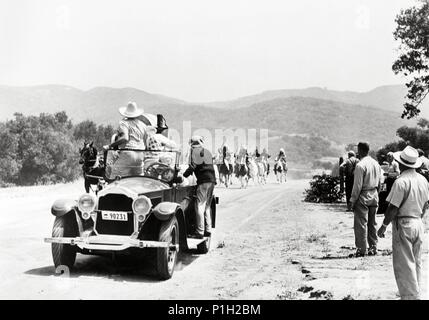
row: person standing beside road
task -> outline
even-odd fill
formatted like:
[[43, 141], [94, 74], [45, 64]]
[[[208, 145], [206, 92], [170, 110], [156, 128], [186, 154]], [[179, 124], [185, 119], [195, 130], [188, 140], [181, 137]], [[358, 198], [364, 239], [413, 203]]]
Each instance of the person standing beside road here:
[[420, 158], [422, 163], [421, 168], [424, 171], [429, 171], [429, 159], [425, 156], [425, 152], [421, 149], [417, 149], [417, 150], [419, 154], [419, 158]]
[[393, 152], [388, 152], [387, 156], [387, 160], [389, 164], [387, 173], [386, 174], [386, 186], [387, 194], [389, 194], [394, 182], [399, 175], [400, 173], [399, 164], [395, 161], [393, 156]]
[[344, 161], [343, 157], [340, 157], [339, 160], [339, 177], [340, 189], [340, 193], [344, 194], [345, 189], [344, 188], [344, 167], [341, 165], [345, 162]]
[[[369, 144], [361, 141], [358, 145], [358, 153], [360, 157], [360, 161], [356, 165], [354, 173], [354, 181], [351, 198], [350, 199], [351, 207], [354, 212], [354, 224], [355, 244], [357, 249], [355, 255], [357, 257], [361, 257], [367, 254], [372, 255], [377, 254], [377, 244], [376, 215], [379, 199], [378, 194], [381, 184], [381, 168], [377, 161], [368, 155], [369, 151]], [[367, 253], [367, 243], [370, 247]]]
[[195, 174], [197, 180], [196, 203], [195, 207], [196, 215], [196, 228], [195, 232], [192, 236], [195, 238], [202, 239], [206, 236], [211, 236], [211, 217], [209, 208], [212, 200], [214, 188], [216, 184], [216, 179], [212, 155], [210, 151], [203, 147], [203, 138], [200, 136], [193, 136], [190, 140], [191, 151], [190, 154], [189, 166], [183, 175], [185, 178], [189, 176], [193, 173]]
[[391, 191], [387, 199], [389, 203], [382, 226], [378, 229], [378, 236], [383, 238], [387, 227], [392, 221], [392, 237], [393, 267], [397, 285], [402, 300], [411, 300], [420, 299], [422, 258], [421, 256], [424, 231], [424, 227], [422, 219], [428, 207], [429, 195], [429, 184], [423, 176], [417, 173], [415, 169], [419, 168], [422, 163], [417, 150], [409, 146], [401, 152], [394, 153], [394, 157], [400, 166], [401, 174], [394, 183]]
[[356, 165], [359, 161], [359, 159], [357, 159], [354, 151], [349, 151], [348, 154], [348, 159], [345, 160], [340, 167], [340, 171], [344, 172], [345, 181], [346, 199], [347, 207], [347, 211], [352, 211], [351, 206], [350, 200], [352, 192], [354, 181], [354, 173]]

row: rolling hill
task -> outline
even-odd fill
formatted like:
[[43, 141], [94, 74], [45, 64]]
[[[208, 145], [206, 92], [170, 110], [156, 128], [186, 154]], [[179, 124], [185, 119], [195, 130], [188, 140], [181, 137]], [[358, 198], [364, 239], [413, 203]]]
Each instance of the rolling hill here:
[[88, 119], [94, 120], [101, 123], [116, 123], [119, 118], [117, 111], [118, 107], [124, 105], [130, 100], [134, 100], [140, 105], [146, 107], [147, 111], [152, 111], [159, 105], [180, 106], [186, 104], [183, 101], [155, 94], [151, 94], [144, 91], [132, 88], [117, 88], [98, 87], [87, 91], [83, 91], [69, 86], [53, 85], [43, 85], [45, 86], [23, 87], [16, 87], [0, 86], [0, 120], [12, 117], [14, 112], [20, 112], [27, 115], [29, 114], [36, 115], [42, 112], [49, 113], [53, 113], [64, 109], [71, 117], [76, 122]]
[[[295, 91], [291, 90], [273, 91], [254, 96], [241, 98], [224, 104], [192, 104], [184, 101], [131, 88], [119, 89], [100, 87], [85, 91], [66, 86], [50, 85], [33, 87], [0, 87], [0, 121], [10, 119], [14, 112], [37, 115], [42, 112], [51, 113], [65, 110], [75, 123], [88, 119], [100, 124], [116, 124], [121, 119], [117, 109], [129, 100], [134, 100], [148, 112], [164, 114], [170, 127], [182, 131], [183, 121], [192, 121], [192, 129], [205, 128], [212, 130], [216, 128], [264, 128], [269, 129], [270, 141], [270, 149], [276, 149], [284, 145], [294, 149], [295, 159], [323, 156], [332, 156], [341, 152], [344, 145], [364, 140], [369, 142], [375, 148], [397, 139], [395, 133], [400, 126], [415, 124], [412, 122], [400, 119], [400, 112], [386, 111], [388, 104], [381, 108], [365, 106], [371, 102], [380, 104], [387, 100], [382, 97], [390, 96], [392, 102], [398, 94], [392, 87], [378, 88], [363, 96], [350, 92], [346, 93], [332, 92], [317, 88]], [[317, 140], [319, 145], [313, 144]]]
[[[358, 105], [370, 106], [398, 113], [402, 113], [404, 100], [407, 90], [405, 86], [399, 85], [391, 85], [378, 87], [368, 92], [338, 91], [315, 87], [303, 89], [277, 90], [266, 91], [259, 94], [242, 97], [234, 100], [228, 101], [210, 102], [205, 105], [214, 107], [231, 109], [247, 107], [257, 103], [279, 98], [298, 97], [307, 97], [341, 102]], [[429, 100], [427, 99], [424, 103], [421, 109], [423, 117], [429, 117]]]

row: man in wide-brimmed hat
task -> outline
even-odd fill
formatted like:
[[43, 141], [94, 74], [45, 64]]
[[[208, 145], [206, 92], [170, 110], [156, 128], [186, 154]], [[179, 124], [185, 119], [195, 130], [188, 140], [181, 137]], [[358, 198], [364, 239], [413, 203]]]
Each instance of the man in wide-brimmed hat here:
[[146, 126], [138, 117], [144, 113], [144, 110], [139, 108], [135, 102], [128, 102], [127, 106], [121, 107], [119, 108], [119, 112], [123, 117], [119, 124], [119, 138], [108, 147], [112, 148], [118, 146], [120, 146], [125, 149], [145, 149], [145, 144]]
[[189, 166], [183, 175], [186, 178], [194, 173], [197, 179], [196, 202], [195, 208], [196, 214], [196, 229], [192, 236], [201, 239], [205, 236], [211, 236], [211, 223], [210, 207], [216, 182], [215, 170], [213, 163], [213, 157], [210, 151], [204, 148], [204, 139], [200, 136], [192, 136], [189, 142], [191, 149], [189, 162]]
[[393, 154], [394, 159], [399, 163], [401, 173], [394, 183], [391, 191], [387, 198], [389, 205], [384, 217], [383, 225], [378, 229], [378, 235], [383, 238], [387, 227], [393, 220], [392, 229], [393, 266], [395, 276], [401, 299], [419, 299], [421, 292], [421, 275], [422, 261], [421, 254], [424, 230], [422, 218], [428, 206], [429, 196], [429, 184], [425, 178], [416, 172], [416, 169], [420, 168], [422, 163], [417, 150], [408, 146], [401, 152], [397, 152]]
[[[358, 145], [358, 153], [361, 160], [356, 165], [354, 172], [354, 182], [350, 201], [351, 207], [354, 212], [354, 228], [356, 251], [355, 256], [360, 257], [366, 255], [373, 255], [377, 254], [377, 243], [376, 214], [379, 202], [379, 193], [381, 185], [382, 169], [376, 160], [369, 156], [369, 144], [361, 141]], [[367, 253], [368, 246], [369, 248]]]
[[141, 152], [128, 151], [128, 149], [133, 150], [144, 150], [146, 147], [145, 141], [146, 137], [146, 125], [138, 117], [144, 113], [143, 109], [140, 109], [135, 102], [128, 102], [127, 106], [121, 107], [119, 108], [119, 112], [123, 117], [119, 124], [117, 140], [104, 147], [105, 150], [111, 149], [117, 147], [120, 149], [127, 149], [127, 151], [121, 151], [121, 153], [113, 168], [117, 168], [118, 172], [112, 172], [112, 175], [124, 176], [132, 174], [133, 175], [140, 175], [143, 167], [143, 153]]

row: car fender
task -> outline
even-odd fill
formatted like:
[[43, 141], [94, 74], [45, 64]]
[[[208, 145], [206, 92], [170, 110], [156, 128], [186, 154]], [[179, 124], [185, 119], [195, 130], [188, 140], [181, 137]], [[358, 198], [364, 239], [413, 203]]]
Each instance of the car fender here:
[[180, 205], [176, 203], [172, 202], [162, 202], [157, 205], [153, 208], [153, 212], [155, 216], [158, 220], [165, 221], [169, 220], [176, 212], [180, 207]]
[[77, 205], [77, 201], [76, 200], [66, 199], [57, 199], [53, 204], [51, 208], [51, 212], [53, 216], [59, 217], [63, 216], [68, 213], [76, 209]]

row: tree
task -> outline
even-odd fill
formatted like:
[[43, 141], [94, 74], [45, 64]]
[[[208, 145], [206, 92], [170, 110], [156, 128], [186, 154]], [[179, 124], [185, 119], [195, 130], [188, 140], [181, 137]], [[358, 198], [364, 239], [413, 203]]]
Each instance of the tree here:
[[394, 152], [403, 150], [407, 145], [417, 148], [422, 149], [427, 155], [429, 151], [429, 121], [423, 118], [418, 121], [417, 127], [409, 127], [405, 126], [401, 127], [397, 130], [397, 135], [400, 139], [399, 141], [393, 142], [386, 145], [382, 148], [377, 151], [376, 156], [379, 162], [385, 161], [388, 152]]
[[420, 5], [408, 9], [402, 10], [395, 20], [397, 25], [394, 35], [395, 40], [399, 40], [400, 44], [399, 48], [400, 52], [400, 56], [394, 63], [392, 67], [395, 74], [402, 74], [412, 79], [406, 84], [408, 91], [406, 97], [407, 101], [405, 103], [402, 118], [410, 119], [419, 115], [420, 111], [419, 107], [429, 93], [429, 0], [419, 0]]
[[24, 116], [21, 114], [15, 114], [15, 119], [9, 121], [5, 124], [0, 125], [0, 149], [3, 151], [0, 154], [0, 185], [17, 184], [24, 185], [53, 183], [71, 181], [77, 178], [80, 174], [79, 166], [78, 162], [79, 158], [78, 148], [72, 134], [72, 125], [65, 113], [61, 112], [53, 115], [43, 113], [38, 116]]
[[73, 134], [75, 139], [78, 140], [93, 141], [97, 133], [97, 126], [93, 121], [87, 120], [82, 122], [81, 122], [75, 126], [74, 132]]

